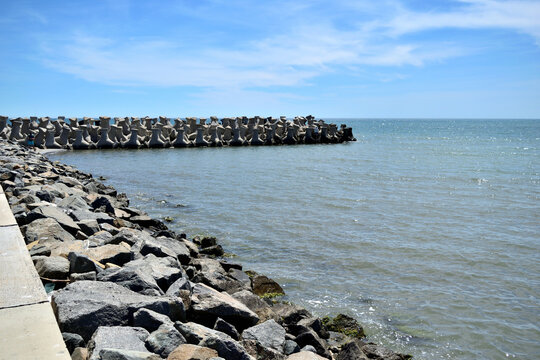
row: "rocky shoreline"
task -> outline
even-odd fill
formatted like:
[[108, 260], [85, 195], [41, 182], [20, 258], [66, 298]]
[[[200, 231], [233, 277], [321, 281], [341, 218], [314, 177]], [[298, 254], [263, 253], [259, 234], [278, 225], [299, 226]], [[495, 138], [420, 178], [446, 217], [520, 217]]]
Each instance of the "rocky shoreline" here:
[[189, 237], [169, 230], [165, 224], [130, 206], [127, 196], [70, 166], [48, 160], [45, 156], [15, 141], [0, 140], [0, 180], [37, 271], [50, 296], [52, 308], [72, 359], [113, 360], [134, 359], [274, 359], [278, 360], [327, 359], [410, 359], [409, 355], [399, 354], [367, 341], [362, 326], [354, 319], [342, 314], [332, 318], [317, 318], [304, 308], [277, 299], [284, 289], [265, 275], [243, 270], [242, 266], [223, 257], [224, 251], [214, 237]]

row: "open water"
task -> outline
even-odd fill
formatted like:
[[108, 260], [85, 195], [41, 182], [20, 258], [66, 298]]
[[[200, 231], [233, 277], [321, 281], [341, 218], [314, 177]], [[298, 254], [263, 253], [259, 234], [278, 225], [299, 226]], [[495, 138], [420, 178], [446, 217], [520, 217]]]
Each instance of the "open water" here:
[[235, 253], [244, 267], [266, 274], [282, 284], [289, 300], [303, 305], [318, 315], [348, 313], [361, 321], [371, 340], [422, 359], [539, 359], [540, 352], [540, 120], [382, 120], [332, 119], [338, 123], [344, 122], [353, 127], [357, 142], [339, 145], [318, 145], [205, 149], [127, 150], [67, 152], [49, 155], [54, 159], [107, 178], [105, 182], [128, 194], [133, 204], [160, 218], [171, 216], [175, 219], [170, 227], [191, 236], [199, 233], [215, 235], [228, 252]]

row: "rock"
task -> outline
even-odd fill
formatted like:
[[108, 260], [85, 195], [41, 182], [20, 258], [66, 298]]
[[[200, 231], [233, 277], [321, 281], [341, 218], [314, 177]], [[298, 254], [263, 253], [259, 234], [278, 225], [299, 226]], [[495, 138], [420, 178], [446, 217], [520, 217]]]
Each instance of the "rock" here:
[[280, 317], [282, 322], [287, 325], [292, 324], [296, 324], [303, 319], [312, 317], [312, 315], [305, 309], [297, 305], [285, 303], [278, 303], [273, 305], [272, 305], [271, 309], [276, 315]]
[[116, 349], [111, 349], [105, 348], [100, 351], [100, 355], [99, 359], [102, 360], [161, 360], [161, 357], [155, 354], [145, 351], [139, 351]]
[[149, 350], [160, 355], [163, 358], [165, 358], [174, 350], [180, 345], [186, 343], [186, 339], [175, 329], [172, 323], [162, 325], [156, 330], [150, 334], [150, 335], [146, 340], [146, 345]]
[[122, 227], [116, 235], [110, 241], [111, 244], [118, 244], [122, 242], [125, 242], [131, 245], [133, 245], [138, 242], [142, 242], [145, 240], [151, 240], [153, 239], [151, 235], [143, 231], [138, 230], [125, 227]]
[[201, 254], [218, 257], [224, 255], [225, 252], [224, 251], [221, 245], [216, 245], [210, 247], [202, 248], [200, 251]]
[[57, 206], [63, 209], [68, 210], [80, 210], [87, 211], [91, 208], [90, 207], [82, 197], [77, 195], [71, 195], [66, 197], [57, 203]]
[[64, 342], [69, 353], [71, 354], [74, 352], [75, 348], [81, 347], [85, 347], [86, 344], [80, 335], [72, 333], [68, 333], [64, 332], [62, 335]]
[[78, 221], [77, 224], [80, 228], [83, 233], [89, 236], [93, 235], [93, 234], [98, 232], [100, 229], [98, 222], [94, 219], [88, 219], [86, 220]]
[[300, 348], [296, 342], [292, 340], [285, 340], [285, 342], [283, 348], [283, 353], [286, 355], [288, 355], [299, 352], [300, 350]]
[[174, 282], [174, 283], [170, 285], [166, 292], [166, 295], [173, 296], [180, 296], [180, 291], [185, 290], [189, 291], [191, 293], [192, 288], [190, 282], [186, 277], [182, 277]]
[[[112, 237], [113, 237], [118, 234], [119, 230], [118, 228], [110, 224], [106, 223], [103, 223], [99, 225], [100, 229], [107, 232], [108, 233], [110, 233]], [[110, 243], [111, 238], [107, 243]], [[130, 243], [129, 245], [131, 245]]]
[[151, 310], [142, 308], [136, 311], [133, 315], [133, 325], [137, 327], [141, 327], [145, 329], [150, 332], [157, 330], [161, 325], [168, 324], [173, 325], [173, 323], [169, 317]]
[[284, 292], [280, 285], [273, 280], [263, 275], [255, 275], [252, 279], [252, 284], [253, 292], [257, 295], [262, 296], [266, 294], [284, 294]]
[[161, 229], [165, 230], [168, 228], [160, 221], [152, 218], [146, 215], [140, 215], [136, 216], [131, 216], [130, 221], [139, 225], [146, 228], [150, 228]]
[[254, 340], [249, 340], [243, 339], [241, 343], [244, 348], [245, 348], [247, 353], [253, 357], [257, 359], [266, 360], [285, 360], [287, 356], [273, 349], [262, 346], [260, 343]]
[[133, 313], [142, 308], [146, 308], [168, 316], [174, 321], [186, 318], [183, 304], [179, 299], [167, 297], [154, 297], [142, 295], [131, 291], [119, 285], [108, 282], [86, 281], [77, 281], [60, 290], [53, 293], [51, 303], [61, 331], [80, 334], [87, 341], [99, 326], [118, 326], [127, 325], [131, 322]]
[[26, 226], [25, 237], [27, 244], [38, 240], [40, 244], [42, 244], [52, 241], [70, 242], [76, 239], [70, 233], [63, 229], [57, 221], [51, 218], [42, 218], [33, 221]]
[[39, 244], [38, 244], [29, 249], [29, 253], [31, 257], [36, 256], [49, 256], [51, 255], [51, 251], [47, 246]]
[[296, 337], [296, 341], [298, 345], [302, 348], [307, 345], [313, 346], [318, 354], [325, 357], [330, 358], [330, 354], [328, 350], [327, 351], [327, 346], [323, 339], [321, 339], [313, 330], [309, 330], [302, 333]]
[[258, 296], [254, 294], [248, 290], [243, 290], [232, 294], [232, 297], [239, 301], [246, 306], [251, 310], [256, 313], [262, 310], [270, 309], [270, 306], [263, 300]]
[[42, 257], [37, 260], [34, 265], [40, 277], [50, 279], [59, 279], [64, 280], [68, 278], [69, 272], [70, 264], [68, 260], [62, 257], [56, 256], [49, 257]]
[[275, 350], [279, 352], [283, 352], [283, 348], [285, 341], [285, 336], [286, 332], [284, 328], [273, 320], [269, 320], [265, 322], [247, 329], [242, 333], [242, 339], [253, 340], [259, 343], [264, 347], [270, 348]]
[[183, 265], [188, 264], [191, 259], [189, 250], [182, 242], [171, 238], [163, 237], [159, 237], [145, 240], [141, 249], [141, 254], [145, 255], [149, 254], [153, 254], [158, 257], [171, 256], [177, 258]]
[[152, 276], [139, 269], [127, 267], [118, 268], [110, 268], [100, 273], [97, 277], [97, 281], [112, 282], [118, 284], [138, 293], [153, 296], [159, 296], [164, 294]]
[[91, 202], [91, 205], [94, 210], [101, 209], [102, 211], [103, 212], [111, 214], [114, 214], [114, 208], [111, 203], [106, 197], [102, 196], [100, 196], [95, 199], [95, 200]]
[[193, 317], [200, 320], [204, 323], [213, 325], [218, 317], [219, 317], [232, 324], [238, 329], [244, 329], [257, 323], [259, 319], [257, 315], [244, 305], [227, 294], [219, 292], [203, 284], [195, 284], [193, 287], [193, 294], [191, 298], [191, 307], [190, 312]]
[[100, 360], [100, 351], [103, 349], [118, 349], [139, 351], [143, 352], [147, 352], [145, 345], [145, 340], [148, 338], [149, 334], [145, 329], [125, 326], [100, 326], [95, 332], [89, 342], [87, 347], [89, 351], [89, 360]]
[[288, 356], [286, 360], [325, 360], [325, 358], [320, 356], [315, 353], [308, 351], [302, 351]]
[[328, 346], [331, 351], [338, 352], [341, 347], [350, 342], [354, 339], [350, 337], [349, 337], [344, 334], [332, 331], [328, 331], [329, 335], [329, 337], [327, 341]]
[[203, 238], [199, 240], [199, 241], [201, 248], [206, 248], [214, 246], [218, 245], [217, 244], [217, 239], [214, 237], [203, 237]]
[[52, 203], [54, 200], [54, 195], [53, 195], [49, 192], [45, 190], [38, 190], [35, 195], [41, 200], [45, 202]]
[[88, 350], [84, 347], [78, 347], [77, 349], [76, 347], [71, 355], [71, 360], [87, 360], [88, 358]]
[[228, 337], [208, 337], [202, 340], [199, 344], [199, 346], [207, 347], [213, 349], [217, 351], [219, 356], [227, 360], [254, 360], [246, 351], [244, 347], [227, 336]]
[[160, 288], [164, 292], [176, 281], [184, 276], [183, 270], [180, 264], [176, 258], [167, 257], [165, 258], [160, 258], [150, 254], [143, 258], [131, 261], [123, 266], [123, 267], [138, 269], [146, 274], [150, 275], [155, 281]]
[[216, 322], [214, 325], [214, 330], [222, 332], [228, 335], [233, 339], [238, 341], [240, 336], [239, 335], [235, 327], [227, 322], [220, 318], [217, 318]]
[[87, 238], [87, 240], [91, 245], [89, 246], [93, 247], [102, 246], [109, 243], [108, 242], [114, 237], [110, 233], [106, 231], [100, 230]]
[[228, 335], [193, 322], [182, 323], [180, 322], [175, 322], [175, 327], [186, 339], [189, 343], [196, 344], [200, 343], [204, 339], [208, 337], [215, 337], [224, 336], [229, 337]]
[[300, 350], [306, 352], [310, 352], [317, 353], [316, 348], [311, 345], [307, 345], [305, 346]]
[[183, 344], [178, 347], [171, 353], [169, 355], [167, 359], [170, 360], [209, 360], [218, 356], [217, 351], [209, 348], [190, 344]]
[[[396, 353], [390, 350], [372, 343], [367, 343], [369, 344], [364, 344], [361, 348], [363, 352], [368, 359], [385, 360], [407, 360], [412, 359], [411, 355]], [[362, 344], [361, 341], [356, 340], [356, 345]]]
[[133, 259], [133, 255], [130, 250], [125, 247], [126, 246], [110, 244], [87, 249], [84, 253], [89, 257], [101, 263], [112, 263], [121, 266]]
[[325, 325], [328, 330], [342, 333], [348, 336], [355, 338], [361, 338], [365, 337], [364, 329], [355, 319], [349, 316], [343, 314], [339, 314], [334, 318], [326, 317], [322, 319], [323, 324]]
[[40, 206], [30, 212], [27, 216], [28, 221], [31, 222], [35, 219], [44, 218], [51, 218], [57, 221], [59, 225], [71, 234], [74, 235], [80, 230], [79, 226], [69, 216], [56, 206], [50, 205], [43, 205], [45, 206]]
[[320, 337], [324, 339], [328, 339], [329, 338], [329, 334], [327, 329], [325, 325], [322, 323], [321, 319], [315, 317], [309, 318], [308, 318], [300, 320], [297, 325], [300, 325], [308, 327], [315, 331]]
[[229, 272], [231, 269], [242, 270], [242, 265], [237, 263], [230, 262], [229, 260], [225, 259], [220, 259], [219, 261], [221, 265], [226, 272]]
[[94, 272], [96, 273], [101, 271], [101, 266], [98, 265], [95, 260], [90, 259], [88, 256], [75, 252], [71, 252], [68, 254], [69, 266], [69, 272], [73, 274], [74, 273], [85, 273]]
[[84, 280], [88, 280], [95, 281], [97, 280], [97, 276], [96, 272], [92, 271], [91, 272], [81, 273], [76, 273], [70, 274], [69, 278], [70, 282], [72, 282]]
[[251, 280], [247, 274], [243, 271], [235, 268], [232, 268], [228, 270], [228, 275], [234, 279], [241, 282], [246, 289], [250, 289], [251, 287]]
[[336, 360], [368, 360], [367, 356], [364, 353], [361, 348], [362, 344], [360, 344], [355, 341], [352, 341], [344, 345], [343, 345], [336, 358]]
[[87, 210], [73, 210], [68, 215], [76, 221], [88, 220], [92, 219], [97, 221], [99, 225], [100, 223], [108, 223], [112, 225], [114, 224], [114, 219], [106, 213], [94, 212]]

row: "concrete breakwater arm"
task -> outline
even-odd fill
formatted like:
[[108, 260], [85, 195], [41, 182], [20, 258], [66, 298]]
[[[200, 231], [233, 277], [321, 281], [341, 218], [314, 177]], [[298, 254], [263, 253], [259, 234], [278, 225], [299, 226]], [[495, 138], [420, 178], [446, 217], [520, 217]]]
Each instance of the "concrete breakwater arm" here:
[[[51, 296], [52, 309], [69, 351], [74, 358], [88, 360], [141, 359], [145, 360], [198, 358], [207, 359], [218, 357], [227, 360], [274, 359], [278, 360], [327, 359], [357, 359], [404, 360], [410, 358], [367, 341], [362, 327], [356, 320], [345, 315], [320, 319], [305, 308], [274, 298], [284, 292], [279, 284], [265, 276], [243, 269], [242, 265], [223, 258], [224, 251], [213, 237], [195, 237], [190, 239], [167, 228], [165, 224], [130, 206], [127, 196], [70, 166], [51, 161], [33, 150], [11, 141], [0, 141], [0, 180], [10, 207], [5, 226], [16, 229], [15, 220], [25, 237], [18, 235], [12, 254], [19, 254], [17, 268], [31, 270], [33, 262], [39, 276], [46, 285], [54, 287]], [[53, 327], [54, 321], [36, 275], [29, 271], [30, 279], [25, 280], [36, 290], [15, 289], [15, 282], [5, 288], [16, 300], [35, 293], [36, 300], [15, 309], [38, 305], [48, 306], [48, 325], [55, 339], [43, 336], [47, 343], [30, 345], [40, 350], [58, 341], [58, 329]], [[32, 343], [33, 337], [23, 335], [26, 327], [12, 326], [10, 332], [2, 334], [7, 344], [18, 336]], [[33, 358], [14, 355], [10, 358]], [[41, 354], [37, 359], [49, 359]]]
[[2, 187], [0, 186], [0, 325], [0, 359], [71, 359], [67, 350], [41, 281], [31, 260], [22, 235], [9, 206]]
[[219, 119], [212, 116], [209, 121], [205, 118], [188, 117], [184, 119], [176, 118], [173, 125], [169, 118], [162, 116], [158, 118], [116, 117], [112, 119], [104, 115], [96, 119], [85, 117], [81, 119], [71, 117], [67, 122], [62, 115], [53, 121], [48, 117], [10, 118], [0, 115], [0, 138], [43, 149], [71, 149], [75, 150], [125, 148], [129, 149], [242, 146], [296, 145], [301, 144], [332, 144], [355, 141], [351, 128], [344, 124], [339, 127], [335, 124], [310, 116], [298, 116], [290, 120], [283, 116], [278, 119], [270, 117], [265, 118], [257, 116], [249, 118], [245, 116]]

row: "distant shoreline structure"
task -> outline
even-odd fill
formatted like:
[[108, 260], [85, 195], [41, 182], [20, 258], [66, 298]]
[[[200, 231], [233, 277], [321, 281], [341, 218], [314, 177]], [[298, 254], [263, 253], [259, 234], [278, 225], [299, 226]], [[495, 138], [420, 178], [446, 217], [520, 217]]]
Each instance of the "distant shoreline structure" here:
[[168, 148], [242, 146], [317, 144], [332, 144], [355, 141], [352, 129], [345, 124], [338, 126], [333, 123], [328, 123], [311, 115], [297, 116], [290, 120], [283, 116], [279, 118], [267, 117], [231, 117], [219, 119], [214, 116], [207, 118], [188, 117], [171, 119], [165, 116], [153, 117], [115, 117], [101, 116], [97, 119], [89, 117], [67, 119], [60, 115], [55, 121], [49, 117], [19, 117], [10, 119], [6, 116], [0, 116], [0, 138], [43, 149], [71, 149], [75, 150], [125, 148], [131, 149], [152, 148]]

